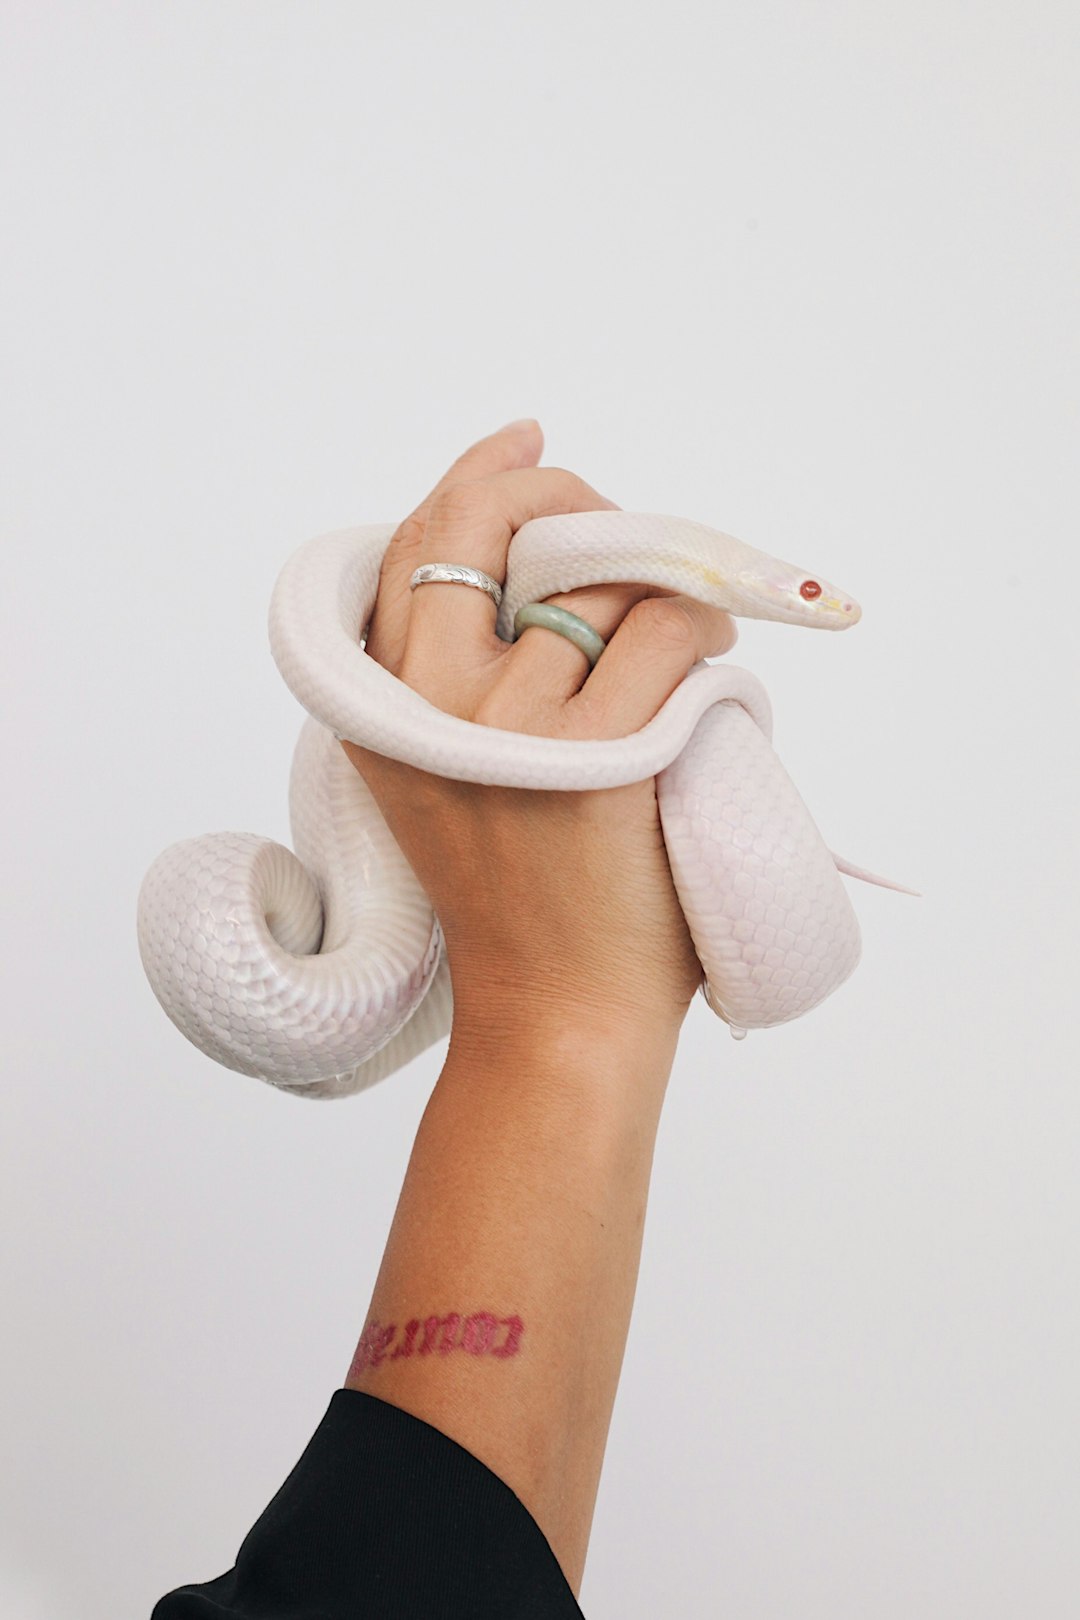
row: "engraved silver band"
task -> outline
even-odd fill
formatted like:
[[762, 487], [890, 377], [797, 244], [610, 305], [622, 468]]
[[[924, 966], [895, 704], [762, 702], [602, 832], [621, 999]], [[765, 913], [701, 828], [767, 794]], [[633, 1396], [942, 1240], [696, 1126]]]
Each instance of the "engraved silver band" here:
[[411, 591], [423, 583], [436, 582], [455, 583], [473, 586], [483, 590], [491, 597], [497, 608], [501, 603], [503, 592], [502, 587], [490, 576], [481, 570], [468, 566], [436, 562], [422, 565], [413, 572], [409, 582]]

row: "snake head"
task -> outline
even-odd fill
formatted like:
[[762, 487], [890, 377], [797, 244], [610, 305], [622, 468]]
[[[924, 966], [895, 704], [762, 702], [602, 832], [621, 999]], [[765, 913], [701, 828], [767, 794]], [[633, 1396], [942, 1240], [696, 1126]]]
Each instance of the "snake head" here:
[[737, 610], [749, 617], [759, 617], [824, 629], [841, 630], [857, 623], [861, 616], [861, 609], [854, 599], [818, 574], [760, 553], [754, 561], [739, 570], [738, 583], [743, 605]]

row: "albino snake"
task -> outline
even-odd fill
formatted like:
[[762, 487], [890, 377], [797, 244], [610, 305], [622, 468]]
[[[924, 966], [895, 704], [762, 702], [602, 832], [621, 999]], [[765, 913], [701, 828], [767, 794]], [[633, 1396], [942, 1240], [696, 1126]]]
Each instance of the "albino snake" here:
[[[189, 839], [166, 848], [146, 873], [138, 897], [138, 941], [144, 969], [167, 1015], [194, 1044], [220, 1064], [299, 1094], [324, 1097], [355, 1093], [395, 1071], [448, 1032], [453, 1004], [439, 921], [340, 742], [341, 738], [445, 777], [524, 788], [594, 790], [656, 777], [659, 811], [673, 878], [705, 976], [704, 998], [736, 1035], [790, 1021], [813, 1009], [850, 976], [860, 956], [859, 926], [838, 872], [913, 894], [832, 854], [774, 751], [769, 697], [755, 676], [729, 664], [697, 663], [647, 726], [624, 739], [587, 741], [525, 735], [475, 724], [435, 708], [365, 653], [361, 638], [376, 599], [381, 562], [396, 525], [378, 524], [334, 532], [308, 541], [289, 558], [276, 583], [268, 616], [272, 653], [284, 679], [307, 713], [293, 758], [289, 803], [294, 854], [253, 834], [228, 832]], [[496, 632], [510, 642], [519, 606], [591, 584], [635, 581], [691, 596], [736, 615], [839, 630], [858, 621], [860, 608], [828, 582], [701, 524], [675, 517], [604, 510], [533, 519], [512, 540]]]

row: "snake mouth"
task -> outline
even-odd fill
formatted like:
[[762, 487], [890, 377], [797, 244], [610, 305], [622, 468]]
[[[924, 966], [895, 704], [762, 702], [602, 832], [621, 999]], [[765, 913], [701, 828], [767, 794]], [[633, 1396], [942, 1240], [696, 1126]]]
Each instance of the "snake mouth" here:
[[836, 628], [846, 628], [858, 622], [861, 617], [861, 609], [858, 603], [846, 598], [822, 598], [820, 604], [835, 614], [842, 616], [836, 624]]

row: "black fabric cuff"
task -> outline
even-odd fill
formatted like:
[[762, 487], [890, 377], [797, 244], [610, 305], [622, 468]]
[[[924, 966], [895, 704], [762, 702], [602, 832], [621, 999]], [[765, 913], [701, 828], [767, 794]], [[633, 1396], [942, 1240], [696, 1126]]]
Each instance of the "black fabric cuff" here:
[[150, 1620], [360, 1620], [406, 1620], [414, 1615], [433, 1620], [585, 1620], [544, 1533], [519, 1498], [484, 1462], [429, 1423], [367, 1392], [339, 1389], [295, 1468], [242, 1543], [234, 1568], [211, 1582], [179, 1588], [157, 1602]]

